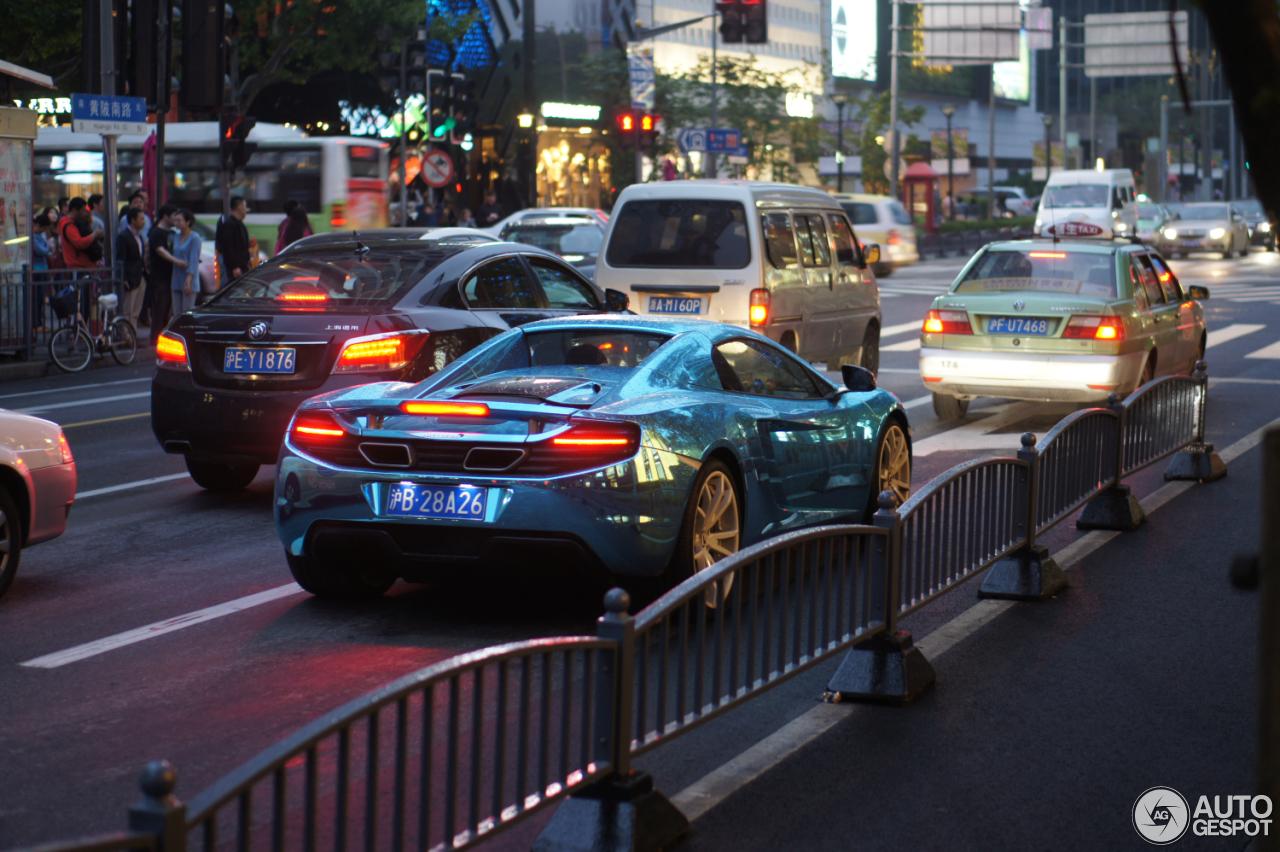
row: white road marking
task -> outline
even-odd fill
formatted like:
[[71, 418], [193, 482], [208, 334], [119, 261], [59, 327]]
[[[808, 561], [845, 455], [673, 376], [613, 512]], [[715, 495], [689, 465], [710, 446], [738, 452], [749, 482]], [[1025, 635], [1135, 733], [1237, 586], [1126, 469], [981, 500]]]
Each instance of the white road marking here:
[[14, 410], [19, 413], [38, 413], [53, 410], [111, 402], [147, 398], [151, 397], [151, 391], [139, 393], [119, 395], [48, 404]]
[[913, 444], [913, 456], [924, 457], [940, 451], [975, 450], [1005, 450], [1011, 453], [1016, 451], [1019, 445], [1019, 436], [1011, 434], [989, 434], [1010, 424], [1039, 412], [1043, 409], [1043, 404], [1037, 403], [1022, 402], [1003, 404], [975, 411], [975, 415], [991, 415], [967, 422], [958, 427], [930, 437]]
[[922, 326], [922, 319], [885, 328], [881, 332], [881, 338], [897, 335], [909, 331], [919, 331]]
[[1206, 349], [1224, 343], [1265, 328], [1265, 325], [1257, 324], [1232, 324], [1221, 329], [1210, 331], [1207, 336]]
[[895, 368], [881, 367], [876, 373], [898, 373], [919, 375], [919, 368]]
[[902, 403], [904, 408], [909, 409], [932, 402], [932, 394], [915, 398]]
[[[744, 751], [673, 796], [672, 801], [692, 821], [705, 814], [743, 787], [755, 780], [859, 710], [857, 704], [820, 704], [788, 723], [768, 737]], [[936, 659], [1014, 606], [1014, 601], [981, 601], [915, 643], [930, 661]], [[1094, 531], [1077, 540], [1053, 556], [1065, 571], [1121, 533], [1114, 531]], [[1167, 484], [1140, 501], [1146, 514], [1150, 514], [1197, 483], [1175, 482]], [[1229, 446], [1218, 455], [1227, 464], [1260, 443], [1265, 432], [1280, 423], [1277, 419]]]
[[908, 340], [886, 346], [879, 347], [882, 352], [915, 351], [921, 349], [921, 343], [918, 337]]
[[177, 616], [148, 625], [19, 663], [23, 666], [50, 669], [62, 666], [151, 638], [252, 608], [279, 599], [303, 592], [296, 582], [288, 584], [186, 614]]
[[143, 487], [149, 485], [190, 478], [190, 474], [185, 472], [136, 481], [122, 484], [78, 493], [74, 496], [76, 501], [111, 493]]
[[1276, 342], [1246, 355], [1245, 357], [1249, 359], [1280, 359], [1280, 342]]
[[94, 389], [105, 386], [144, 382], [152, 382], [152, 377], [133, 379], [121, 380], [91, 384], [62, 387], [0, 395], [0, 399], [5, 399], [51, 393], [63, 393], [85, 389]]

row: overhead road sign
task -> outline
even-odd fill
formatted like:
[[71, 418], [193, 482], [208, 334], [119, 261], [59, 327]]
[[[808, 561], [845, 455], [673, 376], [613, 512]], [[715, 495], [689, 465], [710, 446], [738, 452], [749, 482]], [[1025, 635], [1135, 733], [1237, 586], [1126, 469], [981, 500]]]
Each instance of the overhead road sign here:
[[1020, 54], [1020, 34], [1023, 27], [1023, 12], [1018, 2], [968, 2], [964, 0], [926, 0], [922, 5], [922, 54], [927, 64], [948, 65], [988, 64], [998, 61], [1018, 60]]
[[652, 48], [647, 46], [629, 45], [627, 51], [632, 109], [647, 111], [653, 111], [655, 104], [656, 71], [655, 72]]
[[[1177, 73], [1169, 30], [1169, 16], [1167, 12], [1101, 14], [1086, 15], [1084, 20], [1085, 42], [1084, 70], [1087, 77], [1171, 75]], [[1188, 16], [1186, 11], [1174, 13], [1174, 26], [1178, 56], [1183, 67], [1187, 67]]]
[[683, 129], [676, 134], [677, 146], [685, 153], [696, 151], [727, 155], [737, 157], [749, 156], [749, 150], [742, 142], [742, 136], [740, 130], [727, 128], [707, 129]]
[[131, 134], [144, 135], [149, 132], [145, 98], [90, 94], [72, 94], [72, 117], [73, 131], [112, 136]]
[[451, 181], [454, 173], [454, 168], [452, 159], [447, 152], [440, 149], [433, 149], [422, 159], [421, 174], [428, 185], [434, 188], [443, 188]]
[[676, 138], [678, 147], [685, 153], [697, 151], [704, 153], [707, 149], [707, 131], [703, 129], [685, 129], [679, 131]]

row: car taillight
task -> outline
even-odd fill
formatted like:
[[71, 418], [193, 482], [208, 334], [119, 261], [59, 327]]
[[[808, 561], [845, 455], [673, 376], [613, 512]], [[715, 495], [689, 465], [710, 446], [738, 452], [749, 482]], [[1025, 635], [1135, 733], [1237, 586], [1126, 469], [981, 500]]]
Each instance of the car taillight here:
[[946, 311], [930, 310], [924, 323], [923, 333], [964, 334], [973, 334], [972, 329], [967, 312], [961, 311]]
[[901, 233], [898, 230], [894, 229], [888, 232], [887, 244], [892, 245], [898, 245], [902, 243]]
[[332, 203], [330, 225], [334, 228], [342, 228], [346, 226], [347, 222], [345, 215], [345, 203], [340, 201]]
[[490, 413], [489, 407], [483, 403], [446, 401], [406, 400], [399, 405], [400, 409], [407, 414], [427, 416], [447, 416], [488, 417]]
[[638, 426], [631, 423], [596, 423], [574, 425], [571, 429], [551, 439], [551, 444], [566, 451], [579, 452], [586, 454], [601, 454], [621, 459], [631, 456], [638, 450], [640, 435]]
[[751, 291], [750, 298], [749, 318], [751, 327], [758, 327], [766, 325], [768, 318], [770, 299], [770, 291], [763, 289], [756, 289]]
[[300, 304], [304, 305], [325, 303], [329, 296], [324, 292], [316, 293], [287, 292], [277, 295], [275, 300], [293, 304]]
[[180, 337], [169, 332], [163, 332], [157, 340], [156, 350], [157, 366], [174, 369], [189, 369], [189, 365], [185, 341]]
[[414, 359], [429, 335], [424, 331], [392, 333], [352, 338], [346, 341], [334, 367], [334, 373], [389, 371], [402, 369]]
[[70, 464], [74, 462], [74, 458], [68, 442], [64, 434], [60, 431], [58, 440], [63, 464]]
[[1070, 318], [1064, 331], [1062, 337], [1073, 339], [1115, 340], [1124, 340], [1124, 327], [1119, 317], [1110, 317], [1078, 315]]
[[333, 416], [327, 413], [303, 412], [296, 416], [290, 431], [292, 435], [303, 440], [314, 439], [327, 439], [343, 437], [347, 433]]

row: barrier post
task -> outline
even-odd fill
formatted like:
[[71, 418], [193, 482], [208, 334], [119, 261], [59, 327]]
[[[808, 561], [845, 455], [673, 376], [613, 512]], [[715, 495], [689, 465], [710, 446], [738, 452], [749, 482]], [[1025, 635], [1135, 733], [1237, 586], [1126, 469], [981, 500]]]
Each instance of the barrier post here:
[[1076, 523], [1078, 529], [1095, 529], [1129, 531], [1137, 530], [1145, 520], [1145, 513], [1137, 499], [1132, 495], [1130, 487], [1122, 483], [1125, 442], [1124, 437], [1128, 410], [1121, 401], [1120, 395], [1112, 393], [1108, 401], [1108, 408], [1117, 415], [1113, 483], [1085, 505]]
[[1056, 595], [1068, 586], [1064, 572], [1043, 546], [1036, 544], [1035, 538], [1040, 486], [1040, 453], [1036, 446], [1036, 436], [1029, 431], [1021, 436], [1021, 447], [1017, 453], [1017, 459], [1027, 462], [1027, 468], [1020, 474], [1015, 497], [1016, 533], [1026, 541], [1025, 545], [992, 566], [985, 577], [978, 593], [981, 598], [1020, 600], [1046, 600]]
[[888, 533], [874, 538], [869, 596], [873, 612], [881, 607], [885, 630], [850, 649], [828, 685], [828, 693], [836, 700], [849, 699], [884, 703], [909, 704], [936, 683], [936, 672], [920, 650], [914, 646], [910, 632], [898, 629], [902, 582], [901, 520], [897, 511], [895, 494], [887, 490], [878, 496], [878, 509], [872, 523]]
[[613, 775], [567, 797], [532, 846], [534, 852], [640, 852], [661, 850], [689, 830], [688, 820], [654, 784], [651, 774], [630, 769], [631, 732], [634, 726], [634, 618], [629, 614], [630, 596], [621, 588], [613, 588], [605, 596], [606, 613], [598, 619], [598, 636], [613, 643], [613, 649], [597, 655], [596, 685], [597, 699], [593, 753], [597, 760], [606, 759], [613, 765]]
[[1214, 481], [1226, 475], [1228, 469], [1214, 450], [1213, 444], [1204, 442], [1207, 401], [1207, 362], [1198, 360], [1193, 377], [1201, 384], [1197, 402], [1196, 440], [1175, 455], [1164, 473], [1164, 480], [1190, 480], [1204, 482]]
[[129, 809], [127, 827], [130, 832], [154, 835], [157, 839], [157, 852], [186, 852], [186, 806], [177, 800], [172, 794], [176, 784], [176, 773], [170, 762], [161, 760], [150, 763], [142, 770], [139, 781], [143, 794], [143, 799]]

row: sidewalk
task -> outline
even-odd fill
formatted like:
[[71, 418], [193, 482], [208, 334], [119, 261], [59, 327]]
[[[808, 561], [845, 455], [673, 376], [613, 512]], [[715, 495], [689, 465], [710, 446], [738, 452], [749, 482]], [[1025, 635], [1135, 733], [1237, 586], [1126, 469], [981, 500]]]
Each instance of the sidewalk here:
[[[1187, 489], [1153, 512], [1140, 531], [1116, 535], [1073, 565], [1061, 554], [1072, 587], [1049, 603], [978, 604], [991, 619], [958, 642], [946, 635], [961, 618], [931, 636], [916, 636], [938, 672], [938, 686], [909, 708], [820, 704], [815, 715], [830, 714], [830, 728], [697, 819], [678, 850], [1016, 850], [1148, 849], [1132, 825], [1133, 802], [1150, 787], [1171, 786], [1194, 808], [1199, 798], [1254, 793], [1257, 599], [1230, 587], [1226, 570], [1232, 553], [1257, 547], [1261, 448], [1253, 448], [1232, 465], [1227, 479]], [[1199, 837], [1190, 829], [1174, 846], [1184, 849], [1244, 849], [1250, 837]]]
[[[50, 360], [48, 350], [48, 334], [39, 335], [39, 341], [34, 349], [32, 360], [20, 360], [14, 355], [0, 355], [0, 383], [61, 375], [67, 375]], [[155, 361], [155, 348], [149, 345], [149, 329], [143, 328], [138, 330], [138, 348], [134, 364]], [[106, 367], [120, 367], [109, 352], [102, 355], [95, 355], [83, 372], [86, 373]]]

